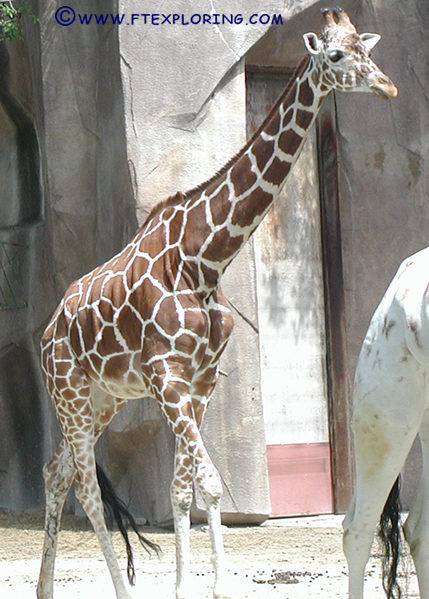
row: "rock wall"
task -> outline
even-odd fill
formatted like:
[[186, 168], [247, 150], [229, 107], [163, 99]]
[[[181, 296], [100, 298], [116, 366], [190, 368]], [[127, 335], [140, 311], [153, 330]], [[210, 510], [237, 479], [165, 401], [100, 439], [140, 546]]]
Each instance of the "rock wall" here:
[[[186, 189], [207, 178], [245, 142], [245, 82], [243, 56], [267, 29], [267, 25], [228, 25], [162, 29], [75, 23], [64, 27], [54, 20], [60, 1], [34, 2], [30, 4], [40, 19], [40, 27], [24, 22], [24, 41], [7, 45], [12, 60], [11, 81], [32, 127], [28, 128], [33, 145], [33, 170], [38, 176], [24, 190], [19, 166], [23, 161], [14, 138], [15, 130], [6, 114], [3, 127], [5, 144], [14, 160], [1, 160], [0, 169], [8, 182], [2, 208], [1, 239], [19, 248], [20, 256], [14, 260], [13, 281], [22, 281], [14, 303], [1, 312], [1, 399], [4, 413], [11, 415], [3, 422], [5, 445], [0, 455], [4, 466], [0, 503], [8, 508], [42, 505], [41, 465], [54, 449], [60, 434], [42, 384], [38, 363], [38, 343], [43, 328], [69, 283], [112, 255], [123, 245], [152, 205], [178, 189]], [[238, 316], [234, 347], [223, 366], [226, 375], [220, 386], [217, 412], [208, 415], [204, 432], [210, 450], [219, 465], [227, 487], [225, 512], [257, 513], [265, 517], [269, 512], [262, 415], [259, 397], [259, 362], [255, 333], [250, 329], [253, 345], [248, 343], [249, 326]], [[140, 517], [164, 523], [171, 519], [168, 495], [174, 444], [154, 405], [138, 401], [121, 414], [100, 446], [99, 455]], [[255, 320], [255, 289], [251, 247], [242, 255], [225, 286], [237, 310]], [[96, 2], [90, 7], [94, 13], [141, 14], [138, 2]], [[235, 1], [228, 6], [229, 14], [258, 12], [258, 5]], [[69, 4], [76, 14], [88, 14], [87, 3], [73, 0]], [[280, 12], [283, 2], [270, 1], [264, 8], [265, 13]], [[188, 14], [190, 3], [176, 1], [173, 11]], [[197, 10], [207, 13], [223, 12], [208, 2]], [[145, 7], [148, 12], [160, 12], [157, 2]], [[25, 486], [30, 468], [34, 491]], [[240, 455], [250, 456], [244, 472]], [[248, 485], [256, 489], [249, 498]], [[16, 460], [21, 453], [27, 460]]]
[[[351, 383], [359, 351], [371, 316], [401, 261], [407, 256], [428, 245], [429, 212], [427, 203], [429, 174], [429, 111], [426, 90], [429, 84], [429, 68], [423, 50], [427, 39], [429, 24], [429, 5], [423, 0], [414, 0], [406, 4], [396, 0], [390, 3], [374, 0], [368, 8], [361, 7], [356, 13], [361, 30], [375, 31], [383, 37], [373, 51], [374, 58], [391, 77], [399, 89], [399, 96], [391, 102], [358, 94], [352, 103], [338, 94], [337, 99], [338, 119], [341, 229], [343, 253], [348, 374]], [[420, 472], [418, 443], [413, 451], [405, 473], [404, 504], [409, 505]], [[371, 115], [370, 119], [362, 116]]]
[[[127, 240], [150, 208], [158, 201], [178, 190], [186, 190], [213, 174], [245, 141], [245, 56], [259, 51], [257, 42], [268, 32], [268, 25], [156, 26], [140, 24], [118, 26], [74, 23], [63, 28], [54, 19], [61, 2], [32, 0], [31, 6], [40, 19], [40, 28], [24, 20], [24, 42], [13, 42], [0, 49], [0, 174], [3, 182], [0, 199], [0, 407], [4, 415], [0, 427], [0, 506], [16, 509], [43, 505], [41, 466], [54, 449], [60, 434], [43, 388], [38, 363], [38, 343], [43, 328], [69, 283], [115, 253]], [[359, 28], [380, 32], [384, 39], [374, 51], [375, 58], [398, 85], [401, 95], [391, 104], [368, 96], [336, 97], [340, 158], [340, 206], [347, 332], [348, 376], [352, 379], [357, 353], [370, 316], [401, 258], [427, 244], [427, 166], [429, 116], [424, 92], [429, 82], [429, 74], [424, 52], [429, 16], [425, 0], [383, 2], [350, 0], [344, 3]], [[222, 376], [202, 430], [208, 448], [224, 479], [226, 491], [222, 508], [228, 520], [261, 520], [269, 513], [258, 345], [255, 331], [240, 314], [255, 325], [257, 295], [252, 247], [250, 243], [225, 277], [224, 289], [236, 308], [236, 330], [222, 364]], [[138, 516], [166, 524], [171, 518], [168, 495], [174, 441], [151, 402], [136, 402], [119, 415], [100, 445], [99, 456]], [[298, 25], [307, 31], [320, 28], [319, 2], [268, 0], [262, 9], [265, 14], [283, 13], [287, 20], [299, 13]], [[265, 64], [282, 65], [285, 51], [292, 60], [298, 44], [281, 42], [282, 29], [273, 27]], [[93, 0], [91, 12], [141, 14], [141, 5], [136, 1]], [[262, 12], [256, 1], [228, 0], [228, 14]], [[185, 0], [174, 0], [168, 10], [187, 15], [190, 9]], [[208, 14], [225, 10], [209, 0], [197, 7]], [[67, 3], [78, 13], [88, 13], [88, 2], [71, 0]], [[159, 2], [145, 2], [146, 13], [161, 13]], [[197, 499], [193, 516], [201, 516]]]
[[[44, 497], [41, 470], [43, 464], [54, 450], [59, 436], [58, 428], [41, 380], [38, 353], [40, 335], [60, 298], [71, 281], [109, 257], [122, 246], [136, 226], [134, 200], [127, 165], [124, 117], [118, 53], [118, 31], [114, 27], [108, 31], [92, 26], [70, 28], [60, 27], [53, 18], [59, 3], [33, 1], [32, 10], [40, 17], [40, 28], [23, 19], [24, 42], [15, 41], [1, 45], [3, 59], [0, 125], [3, 149], [0, 155], [0, 174], [6, 184], [0, 196], [0, 401], [3, 415], [0, 454], [0, 506], [16, 509], [43, 505]], [[116, 10], [115, 3], [97, 3], [100, 10]], [[85, 2], [74, 2], [73, 7], [84, 12], [87, 7]]]

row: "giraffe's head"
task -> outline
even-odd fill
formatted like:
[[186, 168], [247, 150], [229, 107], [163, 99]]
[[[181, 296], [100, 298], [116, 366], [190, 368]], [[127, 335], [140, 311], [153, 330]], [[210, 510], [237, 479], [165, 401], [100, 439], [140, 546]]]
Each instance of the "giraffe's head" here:
[[323, 10], [325, 24], [320, 37], [313, 33], [308, 33], [303, 36], [306, 47], [320, 72], [321, 82], [325, 89], [337, 89], [343, 91], [355, 91], [372, 92], [384, 98], [393, 98], [397, 96], [397, 89], [390, 79], [380, 70], [370, 57], [370, 52], [380, 39], [380, 35], [369, 33], [358, 34], [348, 15], [340, 8]]

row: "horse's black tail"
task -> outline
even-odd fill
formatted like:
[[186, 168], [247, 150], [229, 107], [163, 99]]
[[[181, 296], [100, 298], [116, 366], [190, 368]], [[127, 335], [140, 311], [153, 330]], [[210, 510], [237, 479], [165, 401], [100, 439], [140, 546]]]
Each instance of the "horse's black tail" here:
[[382, 571], [383, 587], [388, 599], [400, 599], [402, 594], [397, 579], [397, 570], [400, 558], [402, 539], [400, 520], [401, 505], [400, 502], [400, 476], [398, 476], [391, 490], [386, 502], [380, 519], [378, 536], [382, 544], [384, 553], [382, 564]]
[[125, 543], [127, 555], [127, 574], [130, 585], [135, 585], [135, 571], [132, 547], [129, 540], [127, 528], [130, 527], [134, 530], [141, 544], [149, 554], [152, 549], [158, 556], [160, 553], [160, 547], [146, 538], [139, 532], [137, 524], [133, 516], [128, 509], [125, 504], [117, 495], [109, 479], [97, 463], [97, 477], [105, 510], [106, 520], [111, 528], [115, 521], [117, 526], [123, 537]]

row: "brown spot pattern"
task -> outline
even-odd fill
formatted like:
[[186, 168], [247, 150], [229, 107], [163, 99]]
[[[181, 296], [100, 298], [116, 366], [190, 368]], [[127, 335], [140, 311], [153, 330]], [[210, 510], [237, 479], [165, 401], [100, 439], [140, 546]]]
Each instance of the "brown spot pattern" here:
[[285, 131], [280, 135], [279, 140], [279, 148], [284, 152], [293, 155], [295, 154], [303, 138], [293, 130], [289, 129], [289, 130]]
[[313, 118], [313, 113], [311, 112], [298, 109], [296, 113], [296, 124], [300, 127], [305, 130], [307, 130]]
[[245, 198], [239, 201], [236, 205], [230, 222], [234, 225], [238, 225], [244, 227], [250, 226], [256, 217], [262, 214], [273, 200], [273, 196], [258, 187], [250, 194]]
[[169, 227], [169, 241], [171, 245], [175, 244], [179, 241], [180, 235], [182, 229], [184, 217], [184, 211], [178, 210], [175, 215], [170, 222]]
[[78, 357], [81, 353], [82, 348], [81, 347], [80, 337], [78, 324], [76, 319], [74, 319], [71, 324], [69, 331], [69, 337], [72, 349]]
[[126, 299], [126, 294], [127, 290], [123, 284], [123, 280], [122, 273], [119, 273], [111, 278], [107, 283], [103, 289], [103, 296], [109, 298], [115, 307], [119, 307], [123, 306]]
[[[113, 308], [111, 303], [105, 299], [101, 299], [98, 304], [98, 311], [99, 311], [102, 318], [105, 322], [112, 322]], [[93, 319], [94, 321], [95, 314], [95, 310], [92, 314]], [[97, 319], [94, 324], [94, 326], [97, 326]]]
[[188, 334], [184, 333], [175, 339], [175, 348], [177, 351], [191, 355], [195, 351], [197, 344], [195, 338]]
[[[110, 353], [114, 353], [123, 352], [124, 348], [119, 342], [116, 337], [115, 330], [114, 326], [105, 326], [103, 329], [102, 336], [101, 340], [96, 344], [97, 352], [101, 355], [109, 355]], [[91, 338], [92, 342], [90, 346], [86, 347], [88, 352], [93, 346], [94, 342], [94, 338]]]
[[246, 153], [240, 159], [236, 165], [232, 168], [230, 177], [234, 188], [235, 195], [238, 196], [242, 194], [252, 186], [255, 182], [257, 177], [256, 174], [251, 171], [251, 163], [249, 158]]
[[118, 317], [117, 324], [126, 343], [128, 348], [133, 351], [141, 348], [142, 340], [141, 338], [142, 334], [142, 323], [133, 310], [126, 304], [121, 310]]
[[210, 317], [211, 325], [210, 332], [209, 347], [211, 350], [215, 350], [224, 344], [232, 332], [234, 324], [233, 318], [230, 312], [223, 313], [212, 310], [210, 313]]
[[215, 191], [222, 185], [225, 183], [227, 172], [218, 175], [214, 181], [207, 186], [206, 192], [206, 196], [208, 197], [212, 196]]
[[144, 339], [142, 353], [142, 362], [145, 363], [149, 361], [153, 357], [162, 355], [170, 348], [170, 341], [165, 336], [160, 333], [153, 323], [149, 322], [145, 327], [144, 332]]
[[173, 335], [179, 331], [180, 324], [173, 296], [167, 296], [161, 303], [157, 314], [155, 320], [165, 333], [169, 335]]
[[264, 179], [270, 183], [279, 186], [283, 181], [286, 177], [290, 169], [290, 163], [282, 161], [277, 157], [275, 157], [272, 163], [269, 167], [264, 174]]
[[153, 305], [158, 301], [162, 294], [161, 290], [153, 284], [150, 280], [146, 278], [142, 282], [138, 288], [133, 291], [130, 295], [129, 303], [138, 311], [144, 321], [148, 319], [152, 316]]
[[272, 157], [274, 150], [274, 141], [265, 141], [261, 138], [257, 138], [259, 139], [252, 145], [252, 152], [256, 159], [256, 161], [259, 171], [262, 172], [267, 163]]
[[243, 237], [241, 234], [232, 238], [226, 228], [224, 228], [214, 234], [212, 240], [203, 254], [203, 258], [207, 260], [216, 262], [224, 260], [238, 251], [243, 243]]
[[153, 257], [157, 256], [164, 248], [165, 244], [165, 240], [162, 236], [160, 237], [159, 229], [155, 229], [150, 233], [146, 235], [145, 240], [145, 249], [148, 254]]
[[301, 105], [306, 106], [312, 106], [314, 99], [314, 94], [310, 86], [308, 78], [301, 83], [299, 91], [298, 99]]
[[126, 278], [128, 287], [130, 290], [136, 280], [137, 281], [148, 271], [149, 261], [145, 258], [140, 256], [136, 256], [133, 261], [131, 267], [127, 269], [126, 274]]
[[293, 108], [289, 108], [286, 112], [283, 117], [282, 124], [282, 128], [285, 129], [292, 120], [293, 116], [294, 113]]
[[125, 374], [129, 368], [129, 362], [127, 357], [124, 353], [120, 355], [117, 355], [110, 358], [107, 361], [104, 368], [104, 375], [109, 379], [121, 379]]
[[229, 195], [229, 189], [227, 185], [224, 185], [217, 194], [210, 199], [210, 208], [213, 224], [216, 226], [220, 225], [225, 222], [228, 216], [230, 208], [230, 204], [228, 203]]
[[88, 354], [88, 362], [92, 365], [94, 370], [98, 373], [101, 371], [102, 365], [102, 359], [100, 355], [94, 352], [92, 352]]
[[199, 253], [201, 245], [201, 240], [207, 238], [211, 232], [211, 229], [207, 223], [205, 213], [206, 207], [204, 202], [202, 202], [191, 209], [188, 214], [185, 228], [184, 237], [186, 240], [186, 253], [190, 256], [195, 256]]
[[204, 312], [192, 311], [185, 311], [185, 328], [193, 332], [197, 336], [202, 338], [206, 337], [208, 325], [208, 321], [207, 317]]
[[[217, 378], [217, 364], [233, 327], [232, 315], [219, 309], [227, 306], [220, 290], [215, 288], [220, 278], [215, 266], [229, 264], [273, 199], [258, 180], [261, 172], [270, 183], [281, 185], [292, 165], [274, 156], [275, 141], [264, 141], [257, 133], [248, 144], [217, 174], [202, 185], [185, 194], [179, 193], [158, 205], [130, 244], [119, 254], [72, 285], [65, 297], [68, 310], [60, 306], [43, 336], [42, 359], [48, 387], [57, 406], [58, 418], [66, 440], [47, 469], [47, 501], [53, 501], [59, 465], [69, 484], [75, 479], [77, 496], [98, 533], [101, 546], [108, 546], [109, 538], [104, 532], [93, 460], [93, 443], [114, 415], [127, 402], [114, 397], [140, 397], [146, 393], [156, 396], [173, 432], [179, 435], [172, 492], [172, 505], [186, 511], [192, 502], [192, 480], [210, 502], [218, 502], [221, 492], [221, 480], [201, 441], [198, 429]], [[300, 65], [276, 105], [274, 116], [262, 125], [267, 135], [278, 136], [281, 150], [293, 155], [301, 144], [301, 137], [292, 130], [291, 123], [295, 114], [297, 126], [307, 130], [313, 116], [305, 108], [315, 109], [313, 92], [307, 79], [302, 80], [304, 71], [310, 63], [307, 57]], [[375, 422], [379, 416], [374, 413], [373, 423], [360, 429], [364, 443], [382, 459], [386, 447]], [[105, 393], [105, 399], [91, 402], [90, 376]], [[420, 323], [409, 322], [417, 343]], [[47, 539], [53, 547], [57, 538], [48, 529]], [[46, 510], [50, 520], [56, 519], [52, 505]], [[385, 323], [385, 336], [394, 325], [393, 321]], [[241, 200], [232, 208], [232, 193]], [[231, 235], [241, 228], [248, 227], [243, 235]], [[67, 446], [73, 451], [73, 458], [64, 454]], [[279, 111], [280, 104], [286, 112], [281, 122]], [[139, 252], [149, 255], [153, 260], [136, 256]], [[210, 226], [206, 221], [207, 209], [211, 212]], [[358, 44], [357, 35], [346, 42]], [[128, 296], [137, 281], [141, 284]], [[182, 250], [189, 259], [182, 262]], [[175, 247], [184, 234], [180, 249]], [[201, 287], [202, 278], [210, 289]], [[377, 355], [374, 364], [380, 363], [381, 357]], [[224, 184], [228, 176], [231, 186]], [[339, 17], [338, 27], [345, 20]], [[173, 378], [165, 378], [168, 371]]]
[[271, 135], [273, 136], [277, 134], [280, 128], [280, 114], [277, 112], [269, 121], [264, 129], [264, 131], [267, 135]]
[[216, 284], [219, 280], [220, 275], [219, 275], [218, 271], [215, 270], [202, 263], [200, 267], [201, 271], [203, 275], [205, 284], [209, 287], [211, 288], [215, 287]]

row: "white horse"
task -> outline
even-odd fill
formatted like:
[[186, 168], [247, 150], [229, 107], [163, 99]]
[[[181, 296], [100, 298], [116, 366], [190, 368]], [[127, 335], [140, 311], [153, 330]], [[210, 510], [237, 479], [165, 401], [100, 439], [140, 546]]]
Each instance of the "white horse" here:
[[367, 334], [362, 346], [355, 376], [353, 419], [356, 471], [354, 497], [344, 521], [343, 545], [349, 568], [349, 599], [362, 599], [365, 567], [369, 557], [374, 531], [381, 513], [380, 527], [387, 553], [388, 564], [384, 569], [383, 579], [384, 588], [389, 599], [402, 596], [396, 580], [396, 570], [399, 553], [400, 524], [399, 513], [399, 475], [415, 438], [419, 434], [423, 456], [423, 470], [417, 496], [404, 526], [404, 531], [417, 572], [421, 599], [429, 599], [429, 346], [429, 247], [404, 260], [371, 319]]

